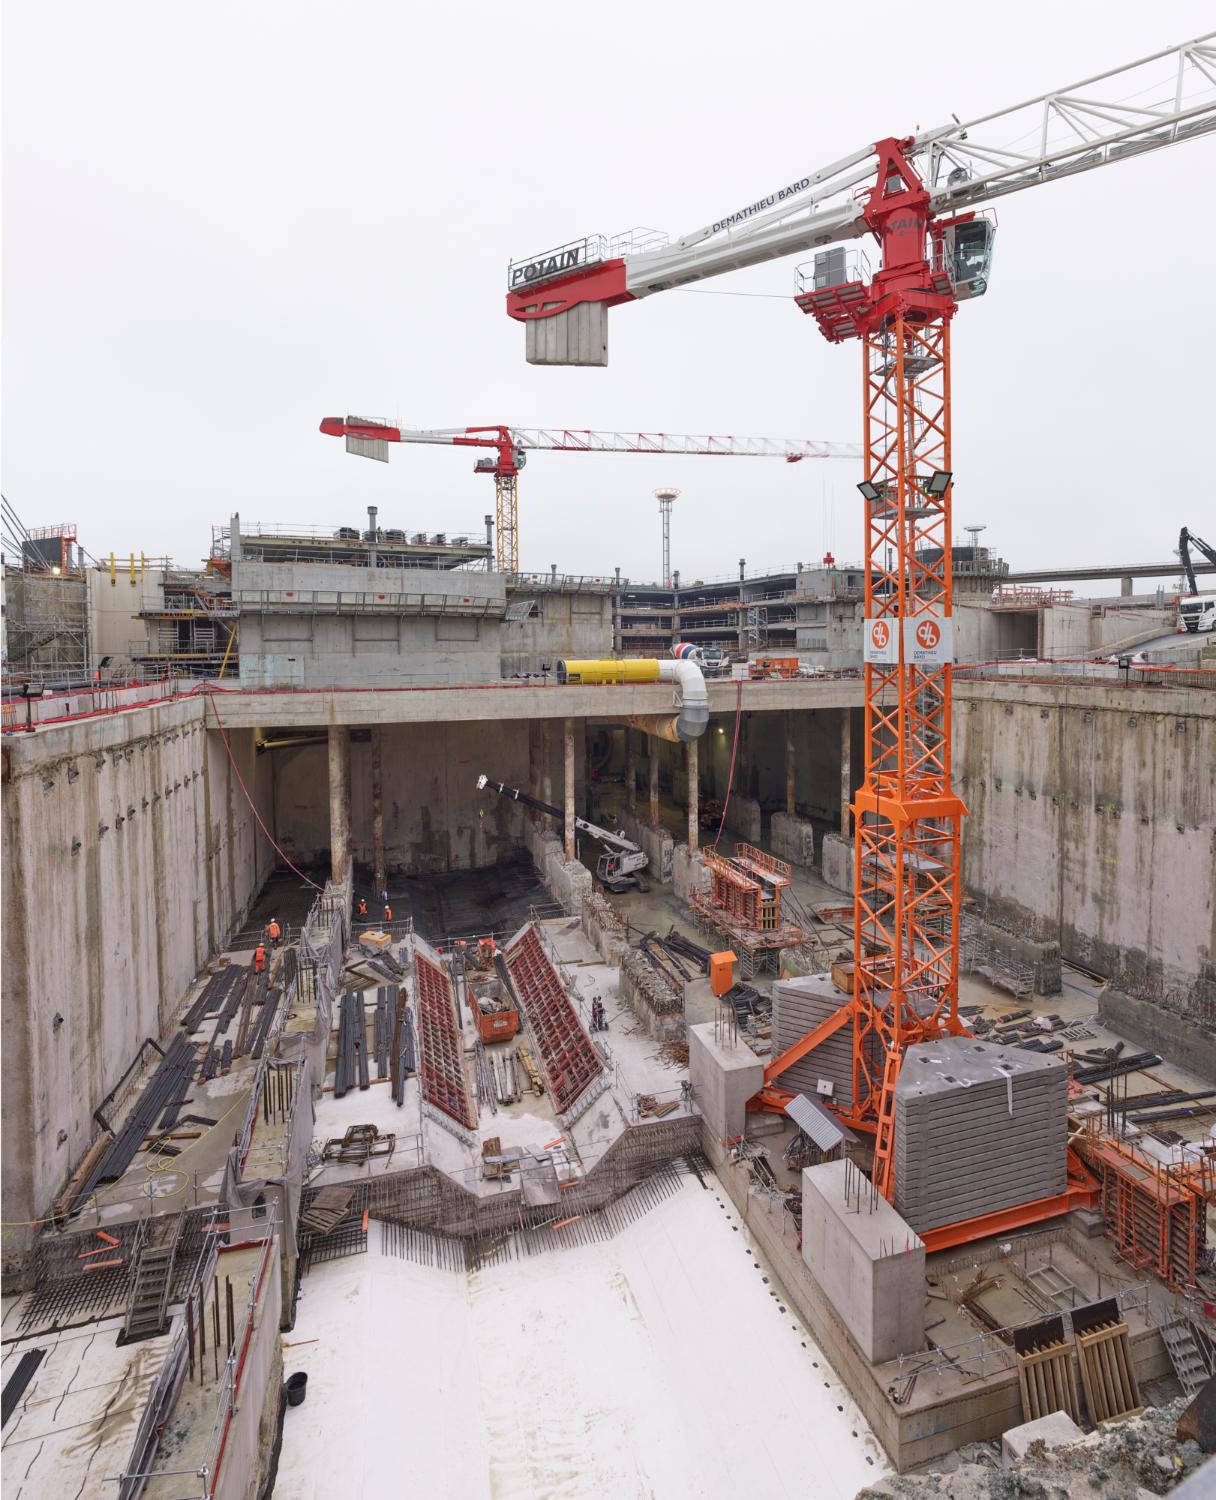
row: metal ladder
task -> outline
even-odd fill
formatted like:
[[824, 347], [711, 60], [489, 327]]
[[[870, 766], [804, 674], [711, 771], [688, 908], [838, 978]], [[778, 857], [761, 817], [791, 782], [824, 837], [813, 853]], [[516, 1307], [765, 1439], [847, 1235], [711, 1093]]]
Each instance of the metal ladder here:
[[902, 1061], [902, 1054], [898, 1048], [892, 1047], [887, 1051], [882, 1089], [879, 1101], [877, 1128], [872, 1170], [872, 1181], [882, 1195], [890, 1202], [894, 1197], [894, 1159], [895, 1091]]
[[183, 1230], [184, 1215], [179, 1214], [174, 1217], [170, 1231], [160, 1237], [156, 1243], [145, 1242], [140, 1249], [132, 1281], [124, 1325], [124, 1341], [131, 1341], [163, 1332], [172, 1285], [176, 1254]]
[[1211, 1375], [1204, 1357], [1197, 1344], [1188, 1321], [1184, 1319], [1176, 1319], [1162, 1325], [1161, 1332], [1175, 1372], [1186, 1396], [1194, 1395], [1207, 1381]]

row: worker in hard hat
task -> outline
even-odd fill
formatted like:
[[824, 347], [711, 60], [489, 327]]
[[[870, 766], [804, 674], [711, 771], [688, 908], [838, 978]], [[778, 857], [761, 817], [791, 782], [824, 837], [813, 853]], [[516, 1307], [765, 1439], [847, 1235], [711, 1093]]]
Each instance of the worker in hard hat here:
[[253, 968], [255, 975], [265, 971], [266, 955], [264, 944], [259, 944], [255, 950], [253, 961]]
[[366, 898], [360, 897], [357, 904], [357, 916], [362, 919], [366, 920], [368, 913], [368, 907]]
[[281, 929], [275, 917], [272, 917], [266, 927], [266, 934], [267, 938], [273, 947], [278, 947], [281, 941]]
[[386, 924], [391, 924], [393, 920], [393, 915], [391, 905], [386, 901], [383, 909], [384, 913], [384, 920]]

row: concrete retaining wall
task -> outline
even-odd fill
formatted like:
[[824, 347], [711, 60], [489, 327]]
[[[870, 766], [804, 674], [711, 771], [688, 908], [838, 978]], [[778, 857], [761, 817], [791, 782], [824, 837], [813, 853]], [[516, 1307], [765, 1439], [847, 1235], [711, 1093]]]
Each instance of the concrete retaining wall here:
[[[220, 736], [204, 726], [201, 696], [5, 739], [3, 750], [3, 1027], [5, 1058], [3, 1101], [3, 1218], [12, 1224], [41, 1214], [92, 1138], [91, 1114], [123, 1074], [144, 1038], [163, 1034], [186, 987], [245, 914], [272, 865], [271, 851], [241, 791]], [[269, 822], [269, 756], [256, 756], [250, 731], [229, 731], [229, 745], [242, 777]], [[22, 1247], [5, 1235], [5, 1265]]]
[[1114, 988], [1197, 1014], [1216, 1015], [1216, 695], [1199, 690], [1009, 681], [956, 683], [954, 765], [957, 788], [970, 809], [962, 840], [966, 890], [986, 901], [989, 914], [1034, 939], [1058, 940], [1062, 956], [1108, 976]]
[[1171, 1062], [1216, 1084], [1216, 1030], [1200, 1021], [1168, 1009], [1155, 1003], [1138, 999], [1108, 988], [1099, 1001], [1099, 1018], [1102, 1023], [1144, 1048], [1157, 1051]]
[[673, 877], [673, 859], [674, 841], [670, 832], [661, 825], [656, 825], [627, 810], [623, 810], [619, 818], [621, 831], [647, 853], [648, 863], [644, 876], [647, 881], [662, 884], [670, 884]]

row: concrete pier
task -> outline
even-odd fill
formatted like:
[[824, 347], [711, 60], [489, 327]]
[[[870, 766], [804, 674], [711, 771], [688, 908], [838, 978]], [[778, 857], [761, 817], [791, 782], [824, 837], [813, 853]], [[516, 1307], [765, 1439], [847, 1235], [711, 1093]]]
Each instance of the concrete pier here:
[[564, 850], [566, 861], [572, 861], [575, 857], [575, 816], [575, 743], [574, 720], [568, 717], [563, 724], [564, 802]]
[[648, 740], [649, 762], [649, 820], [652, 825], [658, 825], [660, 817], [659, 780], [659, 754], [660, 740], [655, 736], [650, 736]]
[[849, 839], [851, 831], [850, 808], [852, 797], [851, 719], [851, 712], [847, 708], [841, 715], [840, 749], [840, 837], [845, 840]]
[[387, 877], [385, 855], [381, 730], [374, 727], [371, 732], [371, 771], [373, 883], [377, 893], [387, 892]]
[[331, 726], [328, 732], [329, 806], [331, 877], [337, 883], [344, 878], [349, 862], [350, 838], [350, 745], [349, 730], [340, 726]]
[[687, 776], [688, 780], [687, 811], [688, 846], [690, 851], [696, 852], [699, 841], [699, 770], [698, 741], [692, 740], [687, 743]]
[[785, 715], [786, 751], [786, 775], [785, 810], [788, 815], [794, 815], [796, 811], [796, 754], [795, 721], [793, 713], [788, 711]]
[[636, 811], [637, 801], [637, 774], [635, 733], [627, 727], [624, 732], [625, 746], [625, 788], [626, 808], [631, 813]]

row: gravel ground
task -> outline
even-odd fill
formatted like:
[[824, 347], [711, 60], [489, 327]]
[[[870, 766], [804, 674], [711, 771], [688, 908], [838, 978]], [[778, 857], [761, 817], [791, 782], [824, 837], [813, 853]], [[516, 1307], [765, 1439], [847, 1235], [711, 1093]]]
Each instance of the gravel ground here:
[[1175, 1430], [1180, 1415], [1188, 1403], [1183, 1397], [1161, 1407], [1149, 1408], [1140, 1417], [1088, 1435], [1076, 1443], [1046, 1451], [1037, 1443], [1015, 1469], [1001, 1468], [999, 1444], [976, 1444], [960, 1450], [950, 1471], [891, 1477], [860, 1490], [855, 1500], [887, 1500], [893, 1496], [910, 1500], [1092, 1500], [1147, 1500], [1148, 1496], [1166, 1494], [1207, 1461], [1211, 1464], [1211, 1493], [1216, 1497], [1216, 1459], [1209, 1459], [1194, 1442], [1178, 1442]]

